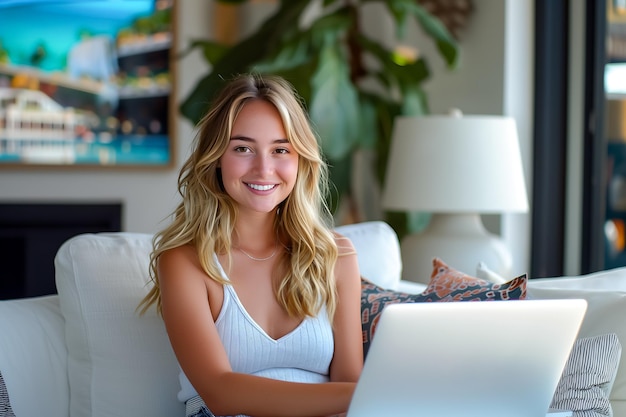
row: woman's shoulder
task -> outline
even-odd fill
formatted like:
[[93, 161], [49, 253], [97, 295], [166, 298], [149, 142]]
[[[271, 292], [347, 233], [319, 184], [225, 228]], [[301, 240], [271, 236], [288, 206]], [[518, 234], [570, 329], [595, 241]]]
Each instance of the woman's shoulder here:
[[338, 250], [338, 255], [341, 256], [356, 254], [355, 248], [351, 240], [347, 237], [335, 231], [332, 231]]
[[333, 231], [338, 251], [338, 257], [335, 266], [335, 275], [337, 279], [338, 288], [351, 288], [356, 292], [360, 293], [360, 277], [357, 254], [356, 250], [351, 240], [347, 237], [339, 233]]
[[182, 258], [197, 257], [196, 249], [193, 245], [189, 244], [182, 245], [173, 247], [163, 250], [160, 256], [161, 259], [166, 258], [174, 259], [178, 258]]
[[183, 245], [165, 249], [159, 256], [159, 266], [184, 267], [198, 267], [200, 264], [195, 246], [188, 244]]

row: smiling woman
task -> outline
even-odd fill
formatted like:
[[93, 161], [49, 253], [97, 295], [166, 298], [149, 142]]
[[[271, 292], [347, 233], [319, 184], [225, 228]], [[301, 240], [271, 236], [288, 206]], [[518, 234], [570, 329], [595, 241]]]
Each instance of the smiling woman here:
[[154, 285], [138, 307], [145, 313], [153, 304], [161, 314], [181, 371], [178, 399], [185, 402], [186, 417], [222, 415], [275, 415], [327, 416], [345, 412], [363, 363], [360, 315], [360, 277], [355, 249], [351, 241], [331, 228], [332, 218], [323, 198], [327, 188], [327, 167], [320, 153], [319, 144], [296, 90], [281, 77], [243, 74], [225, 82], [200, 125], [188, 158], [183, 164], [179, 175], [178, 190], [182, 199], [174, 211], [171, 223], [155, 236], [149, 265]]
[[[173, 112], [170, 97], [173, 77], [172, 52], [174, 41], [173, 15], [175, 3], [171, 0], [38, 1], [16, 0], [0, 3], [0, 142], [0, 166], [60, 165], [168, 167], [172, 161], [173, 143], [170, 129]], [[31, 100], [31, 90], [37, 90], [43, 100]]]

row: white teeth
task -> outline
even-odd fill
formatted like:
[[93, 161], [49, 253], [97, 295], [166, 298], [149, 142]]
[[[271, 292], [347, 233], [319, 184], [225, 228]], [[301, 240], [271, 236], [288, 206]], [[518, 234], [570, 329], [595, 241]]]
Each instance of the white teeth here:
[[271, 189], [275, 187], [275, 185], [265, 185], [251, 184], [247, 184], [250, 188], [261, 191], [266, 191]]

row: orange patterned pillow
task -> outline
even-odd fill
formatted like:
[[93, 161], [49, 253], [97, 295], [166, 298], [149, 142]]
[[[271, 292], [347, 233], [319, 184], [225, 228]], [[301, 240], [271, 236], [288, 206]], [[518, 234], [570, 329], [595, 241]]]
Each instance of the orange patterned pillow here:
[[499, 284], [470, 276], [451, 267], [446, 264], [439, 258], [433, 258], [433, 270], [429, 284], [425, 291], [421, 295], [431, 299], [427, 301], [480, 301], [503, 300], [520, 300], [526, 298], [527, 276], [526, 274], [517, 277], [507, 282]]

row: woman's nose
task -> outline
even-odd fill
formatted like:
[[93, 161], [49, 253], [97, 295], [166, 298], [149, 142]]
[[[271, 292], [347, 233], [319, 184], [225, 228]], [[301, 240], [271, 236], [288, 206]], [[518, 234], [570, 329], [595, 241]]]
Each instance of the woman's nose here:
[[274, 167], [273, 162], [270, 156], [266, 155], [258, 155], [255, 159], [255, 169], [260, 173], [265, 174], [270, 173], [273, 171]]

